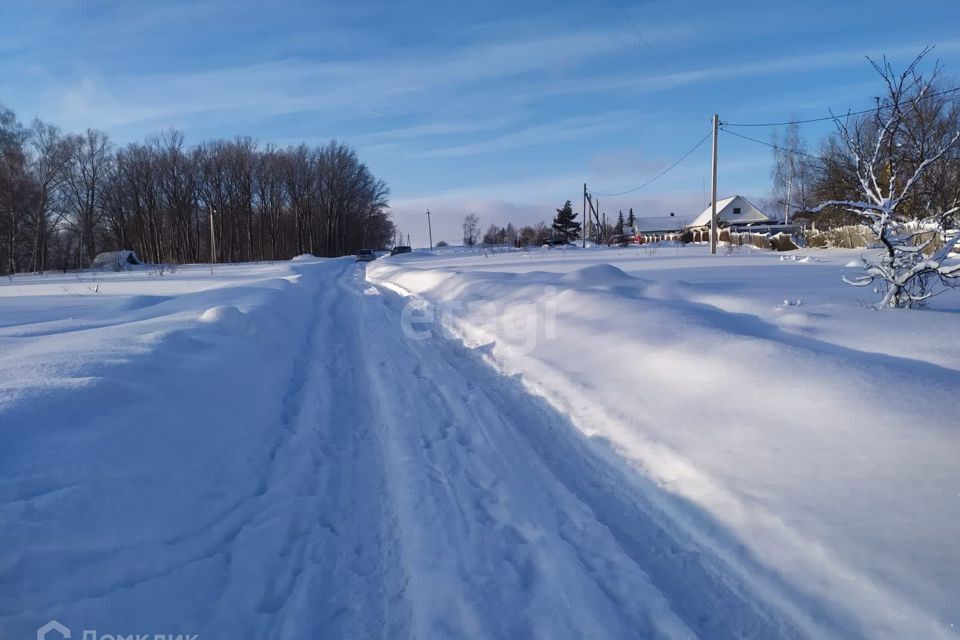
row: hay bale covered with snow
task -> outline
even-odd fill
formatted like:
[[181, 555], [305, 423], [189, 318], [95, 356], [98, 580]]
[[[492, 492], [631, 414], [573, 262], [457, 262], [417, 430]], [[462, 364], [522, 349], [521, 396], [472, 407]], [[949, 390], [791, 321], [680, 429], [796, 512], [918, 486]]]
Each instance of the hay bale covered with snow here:
[[790, 236], [790, 235], [783, 233], [779, 233], [769, 237], [769, 242], [772, 249], [776, 251], [792, 251], [800, 249]]
[[111, 269], [117, 271], [127, 269], [131, 266], [141, 265], [142, 262], [134, 251], [128, 250], [103, 252], [97, 255], [92, 262], [91, 268], [96, 269]]

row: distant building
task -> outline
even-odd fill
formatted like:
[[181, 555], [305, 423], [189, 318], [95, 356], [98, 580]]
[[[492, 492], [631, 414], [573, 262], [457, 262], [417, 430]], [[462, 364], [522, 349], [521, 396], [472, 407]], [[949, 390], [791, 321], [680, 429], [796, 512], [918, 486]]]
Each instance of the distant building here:
[[639, 217], [635, 218], [634, 232], [638, 243], [642, 244], [664, 240], [678, 240], [684, 229], [684, 221], [673, 213], [668, 216], [650, 217]]
[[[742, 196], [737, 195], [717, 201], [717, 211], [718, 227], [722, 228], [731, 227], [737, 228], [758, 225], [762, 226], [775, 224], [774, 221]], [[705, 210], [686, 226], [686, 229], [695, 230], [710, 228], [712, 212], [709, 205]]]
[[[668, 216], [635, 218], [635, 226], [633, 230], [625, 229], [624, 239], [628, 242], [635, 242], [639, 244], [662, 241], [698, 242], [708, 241], [712, 209], [708, 207], [690, 222], [672, 213]], [[778, 224], [742, 196], [736, 195], [717, 202], [718, 228], [733, 231], [745, 230], [767, 233], [782, 231], [789, 228]]]

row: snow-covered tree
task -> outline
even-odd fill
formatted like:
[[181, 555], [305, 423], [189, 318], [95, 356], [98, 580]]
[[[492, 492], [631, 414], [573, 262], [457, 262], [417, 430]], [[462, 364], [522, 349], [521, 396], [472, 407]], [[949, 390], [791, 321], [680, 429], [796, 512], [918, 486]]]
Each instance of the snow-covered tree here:
[[855, 167], [860, 199], [829, 200], [812, 209], [816, 213], [828, 207], [839, 207], [853, 214], [874, 233], [884, 251], [880, 258], [865, 258], [860, 276], [844, 280], [852, 285], [864, 287], [876, 284], [875, 290], [882, 296], [877, 307], [911, 307], [922, 303], [945, 287], [960, 285], [960, 265], [949, 257], [960, 239], [958, 217], [960, 197], [938, 207], [922, 195], [919, 188], [926, 173], [945, 161], [960, 139], [957, 123], [952, 122], [952, 130], [933, 136], [923, 116], [929, 109], [925, 103], [936, 96], [934, 85], [939, 67], [927, 78], [917, 68], [929, 49], [922, 52], [902, 73], [896, 74], [888, 61], [871, 62], [884, 81], [886, 95], [878, 100], [876, 110], [867, 117], [835, 119], [839, 136]]

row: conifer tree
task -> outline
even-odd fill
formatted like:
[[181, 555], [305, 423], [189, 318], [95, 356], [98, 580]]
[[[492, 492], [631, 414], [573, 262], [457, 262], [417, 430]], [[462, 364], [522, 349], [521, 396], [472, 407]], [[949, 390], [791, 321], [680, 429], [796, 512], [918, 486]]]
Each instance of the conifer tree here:
[[557, 210], [557, 214], [553, 221], [553, 229], [555, 238], [567, 241], [578, 240], [581, 230], [581, 224], [576, 221], [577, 213], [573, 213], [571, 200], [567, 200], [562, 208]]

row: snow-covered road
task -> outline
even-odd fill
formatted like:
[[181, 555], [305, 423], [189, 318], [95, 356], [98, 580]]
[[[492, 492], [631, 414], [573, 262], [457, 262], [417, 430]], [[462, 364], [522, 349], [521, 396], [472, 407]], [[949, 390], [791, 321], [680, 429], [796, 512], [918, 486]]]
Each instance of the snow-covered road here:
[[224, 549], [234, 566], [247, 568], [224, 584], [226, 598], [210, 612], [210, 635], [237, 637], [254, 628], [257, 637], [543, 637], [794, 637], [795, 629], [753, 595], [740, 593], [708, 569], [695, 547], [665, 531], [627, 479], [592, 453], [565, 417], [499, 374], [462, 346], [439, 335], [411, 339], [400, 316], [406, 301], [388, 289], [369, 287], [361, 267], [340, 261], [320, 266], [312, 325], [295, 365], [278, 424], [283, 428], [248, 525], [259, 533], [235, 537]]
[[[43, 302], [60, 281], [23, 286], [0, 317], [0, 482], [0, 638], [29, 637], [49, 619], [103, 635], [182, 633], [208, 638], [529, 638], [726, 638], [877, 637], [876, 629], [896, 629], [896, 612], [851, 612], [816, 585], [778, 572], [710, 510], [624, 460], [620, 445], [575, 424], [572, 416], [605, 416], [611, 407], [586, 402], [568, 412], [529, 390], [529, 382], [493, 368], [488, 347], [469, 348], [438, 324], [409, 313], [426, 301], [381, 278], [368, 281], [364, 266], [342, 259], [293, 261], [287, 265], [222, 267], [225, 282], [188, 268], [162, 282], [166, 296], [129, 295], [142, 285], [105, 275], [94, 296], [70, 298], [70, 307]], [[927, 634], [947, 633], [937, 622], [920, 620]], [[593, 267], [563, 280], [569, 283], [599, 274]], [[914, 628], [919, 618], [903, 618], [903, 628]]]
[[708, 570], [688, 542], [672, 536], [660, 525], [631, 481], [595, 455], [566, 417], [527, 393], [518, 382], [503, 377], [472, 352], [432, 330], [433, 336], [414, 339], [401, 330], [404, 300], [388, 289], [361, 292], [354, 273], [352, 283], [340, 285], [347, 318], [360, 318], [346, 337], [349, 356], [369, 365], [364, 377], [354, 379], [355, 385], [373, 393], [358, 400], [374, 408], [395, 514], [401, 572], [407, 582], [399, 610], [411, 612], [411, 630], [416, 637], [739, 637], [791, 637], [795, 631], [753, 597], [741, 595]]

